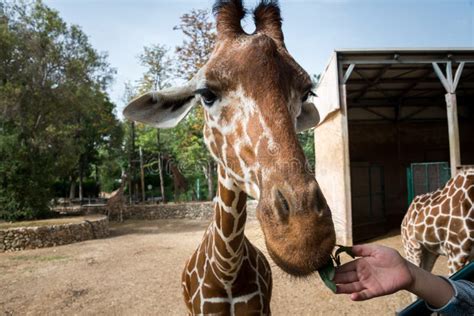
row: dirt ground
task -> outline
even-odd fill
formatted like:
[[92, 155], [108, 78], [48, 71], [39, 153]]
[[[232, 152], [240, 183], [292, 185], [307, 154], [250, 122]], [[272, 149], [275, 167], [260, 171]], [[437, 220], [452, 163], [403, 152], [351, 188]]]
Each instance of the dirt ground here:
[[[183, 220], [163, 220], [159, 221], [130, 221], [120, 224], [112, 224], [111, 238], [83, 242], [59, 247], [0, 254], [0, 314], [11, 315], [97, 315], [184, 315], [186, 311], [181, 295], [180, 276], [185, 261], [192, 253], [201, 239], [207, 222]], [[322, 283], [317, 274], [301, 281], [290, 277], [274, 266], [273, 271], [274, 279], [272, 309], [273, 315], [394, 315], [395, 310], [408, 304], [410, 300], [408, 293], [402, 292], [394, 295], [365, 302], [352, 302], [345, 296], [332, 294]], [[257, 222], [249, 222], [247, 226], [246, 234], [260, 249], [264, 249], [263, 238]], [[373, 242], [401, 249], [400, 235], [391, 234]], [[446, 259], [440, 258], [433, 272], [441, 274], [447, 274]]]

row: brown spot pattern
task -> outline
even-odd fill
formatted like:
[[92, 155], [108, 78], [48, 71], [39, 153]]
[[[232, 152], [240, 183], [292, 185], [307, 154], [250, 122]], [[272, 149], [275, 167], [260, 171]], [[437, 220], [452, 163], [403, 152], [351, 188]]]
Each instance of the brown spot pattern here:
[[[447, 255], [449, 268], [451, 274], [457, 271], [474, 258], [470, 258], [474, 246], [471, 240], [474, 236], [474, 204], [474, 177], [473, 170], [464, 170], [451, 180], [441, 189], [414, 199], [405, 216], [401, 225], [402, 237], [405, 253], [408, 260], [417, 265], [430, 271], [438, 255]], [[434, 260], [429, 258], [434, 256]]]

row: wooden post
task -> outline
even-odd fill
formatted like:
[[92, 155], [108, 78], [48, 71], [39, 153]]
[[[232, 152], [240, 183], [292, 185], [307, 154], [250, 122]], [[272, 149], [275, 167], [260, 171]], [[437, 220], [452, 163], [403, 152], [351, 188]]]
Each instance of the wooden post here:
[[445, 97], [446, 98], [447, 112], [448, 123], [449, 139], [450, 155], [450, 159], [451, 177], [455, 176], [457, 172], [457, 167], [461, 165], [460, 149], [459, 134], [458, 120], [457, 109], [457, 99], [455, 93], [447, 93]]
[[145, 202], [146, 198], [145, 185], [144, 173], [144, 169], [143, 154], [141, 146], [139, 149], [140, 161], [140, 171], [141, 179], [142, 197], [142, 202]]
[[162, 203], [166, 203], [165, 192], [164, 184], [163, 169], [163, 157], [161, 153], [160, 133], [160, 131], [161, 130], [157, 129], [157, 146], [159, 150], [158, 155], [158, 166], [159, 170], [160, 186], [161, 195], [162, 199]]
[[129, 158], [129, 175], [128, 179], [129, 195], [129, 201], [130, 205], [133, 205], [134, 203], [133, 195], [135, 191], [133, 186], [134, 182], [135, 174], [134, 164], [135, 154], [135, 124], [132, 120], [131, 125], [131, 148], [130, 150], [128, 160]]

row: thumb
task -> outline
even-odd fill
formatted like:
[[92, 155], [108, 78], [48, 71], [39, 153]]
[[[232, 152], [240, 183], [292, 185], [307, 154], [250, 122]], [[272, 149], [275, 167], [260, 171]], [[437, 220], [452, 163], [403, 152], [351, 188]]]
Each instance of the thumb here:
[[373, 256], [374, 254], [377, 250], [378, 246], [369, 244], [364, 244], [360, 245], [356, 245], [352, 247], [352, 251], [354, 255], [361, 257], [364, 257]]

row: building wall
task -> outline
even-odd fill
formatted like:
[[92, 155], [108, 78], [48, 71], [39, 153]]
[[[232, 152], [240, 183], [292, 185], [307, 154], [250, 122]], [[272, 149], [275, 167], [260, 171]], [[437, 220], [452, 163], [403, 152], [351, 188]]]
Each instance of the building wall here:
[[315, 129], [316, 174], [316, 178], [331, 210], [336, 233], [337, 242], [344, 245], [348, 245], [352, 244], [352, 227], [350, 207], [350, 193], [348, 177], [348, 157], [346, 157], [347, 136], [344, 127], [346, 116], [340, 111], [336, 111], [329, 115], [324, 123]]

